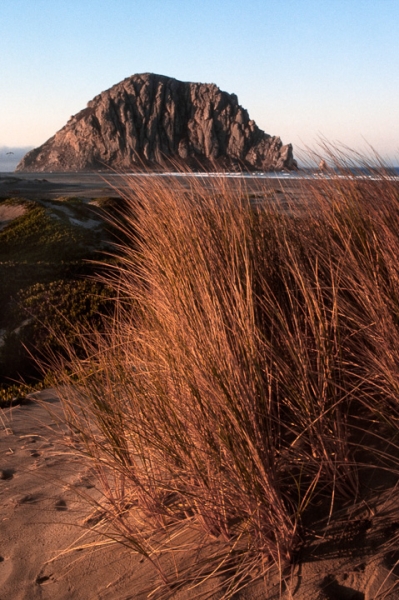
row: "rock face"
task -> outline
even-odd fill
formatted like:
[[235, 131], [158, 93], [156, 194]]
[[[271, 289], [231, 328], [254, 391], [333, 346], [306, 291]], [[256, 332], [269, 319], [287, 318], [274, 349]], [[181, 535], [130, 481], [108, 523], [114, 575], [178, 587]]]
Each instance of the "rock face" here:
[[169, 77], [152, 74], [139, 74], [128, 78], [97, 96], [89, 102], [86, 108], [70, 118], [67, 124], [43, 145], [27, 153], [18, 165], [16, 171], [86, 171], [108, 168], [119, 170], [140, 170], [147, 168], [159, 170], [180, 167], [209, 170], [242, 168], [252, 170], [291, 170], [297, 167], [290, 144], [284, 146], [279, 137], [273, 137], [260, 130], [245, 110], [240, 106], [236, 95], [223, 92], [214, 84], [186, 83]]

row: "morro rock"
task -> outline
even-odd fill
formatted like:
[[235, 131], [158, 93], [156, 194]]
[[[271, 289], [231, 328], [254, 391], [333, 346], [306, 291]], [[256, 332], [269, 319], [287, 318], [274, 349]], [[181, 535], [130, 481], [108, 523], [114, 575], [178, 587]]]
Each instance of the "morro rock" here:
[[126, 79], [95, 97], [82, 111], [71, 117], [67, 124], [43, 145], [27, 153], [18, 165], [16, 171], [86, 171], [110, 168], [118, 170], [165, 169], [176, 167], [213, 170], [221, 169], [279, 170], [296, 168], [291, 144], [283, 145], [279, 137], [270, 136], [261, 130], [238, 103], [237, 96], [220, 90], [215, 84], [207, 84], [183, 82], [164, 76], [146, 73], [135, 75]]

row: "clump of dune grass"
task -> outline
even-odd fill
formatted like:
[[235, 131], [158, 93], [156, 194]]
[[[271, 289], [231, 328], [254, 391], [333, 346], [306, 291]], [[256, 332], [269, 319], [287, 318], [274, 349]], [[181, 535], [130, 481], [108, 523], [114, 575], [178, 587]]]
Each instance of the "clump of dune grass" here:
[[[393, 488], [398, 478], [399, 362], [399, 196], [397, 184], [380, 168], [378, 179], [353, 179], [353, 164], [337, 157], [336, 171], [302, 184], [300, 207], [283, 185], [277, 194], [266, 180], [254, 194], [244, 180], [200, 179], [131, 178], [125, 191], [122, 259], [109, 275], [118, 296], [114, 316], [105, 333], [85, 336], [86, 358], [76, 358], [71, 350], [61, 370], [70, 374], [63, 387], [65, 414], [97, 471], [106, 502], [108, 535], [146, 556], [159, 571], [163, 583], [153, 591], [154, 597], [168, 597], [182, 587], [196, 588], [213, 579], [224, 598], [232, 597], [239, 589], [277, 569], [283, 579], [311, 541], [326, 535], [332, 522], [344, 522], [373, 497], [376, 479], [383, 488]], [[183, 559], [189, 550], [197, 554], [193, 565]]]

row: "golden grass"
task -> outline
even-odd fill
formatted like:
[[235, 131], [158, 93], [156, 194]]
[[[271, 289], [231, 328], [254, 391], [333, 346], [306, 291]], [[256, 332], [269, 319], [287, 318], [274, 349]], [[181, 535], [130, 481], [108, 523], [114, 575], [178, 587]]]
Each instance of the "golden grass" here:
[[[81, 437], [99, 475], [115, 539], [148, 557], [161, 572], [164, 585], [153, 593], [159, 598], [187, 585], [194, 587], [210, 577], [219, 577], [226, 599], [255, 578], [263, 578], [275, 566], [283, 576], [312, 539], [323, 534], [334, 520], [347, 518], [372, 496], [376, 469], [385, 488], [393, 487], [398, 479], [399, 369], [399, 199], [397, 184], [381, 171], [379, 181], [351, 180], [348, 166], [338, 157], [342, 177], [303, 183], [301, 207], [274, 192], [267, 180], [257, 192], [265, 201], [251, 204], [251, 194], [243, 180], [191, 180], [188, 188], [171, 180], [148, 178], [130, 180], [125, 195], [123, 262], [109, 276], [118, 293], [114, 320], [104, 334], [85, 338], [86, 359], [76, 358], [71, 351], [60, 372], [66, 367], [73, 379], [62, 380], [66, 418]], [[202, 555], [194, 565], [179, 563], [179, 555], [191, 544]], [[169, 550], [175, 559], [173, 568], [165, 569], [157, 558]]]

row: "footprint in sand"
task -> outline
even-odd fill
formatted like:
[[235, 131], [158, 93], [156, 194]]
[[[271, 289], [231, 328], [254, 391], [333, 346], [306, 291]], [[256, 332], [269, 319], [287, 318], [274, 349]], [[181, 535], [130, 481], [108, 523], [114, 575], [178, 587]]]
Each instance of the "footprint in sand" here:
[[22, 449], [24, 449], [26, 448], [28, 444], [36, 444], [39, 439], [39, 436], [37, 435], [30, 435], [26, 436], [20, 436], [21, 441], [23, 441]]
[[2, 589], [5, 583], [9, 578], [12, 573], [13, 569], [13, 564], [11, 560], [6, 560], [4, 556], [0, 556], [0, 589]]
[[346, 585], [339, 584], [337, 580], [334, 576], [330, 575], [325, 578], [322, 584], [322, 600], [365, 600], [365, 596], [364, 593]]
[[13, 478], [15, 472], [14, 469], [2, 469], [4, 470], [0, 470], [0, 480], [9, 480]]
[[89, 478], [84, 477], [80, 477], [76, 482], [75, 486], [76, 485], [78, 487], [83, 487], [87, 489], [93, 489], [95, 486]]
[[369, 563], [366, 573], [368, 577], [367, 583], [365, 587], [365, 600], [373, 600], [376, 598], [397, 598], [398, 584], [398, 574], [395, 570], [395, 565], [391, 563], [387, 557]]
[[44, 575], [40, 576], [42, 575], [37, 576], [36, 580], [35, 580], [38, 585], [42, 585], [50, 580], [52, 574], [51, 574], [48, 576]]
[[23, 496], [19, 499], [17, 503], [18, 505], [25, 504], [31, 504], [35, 503], [39, 500], [39, 496], [38, 495], [28, 494], [24, 496]]
[[67, 504], [64, 499], [60, 499], [55, 503], [55, 507], [57, 511], [65, 511], [68, 509]]
[[105, 511], [97, 511], [92, 515], [91, 515], [84, 520], [83, 524], [89, 527], [93, 527], [103, 520], [106, 514]]

